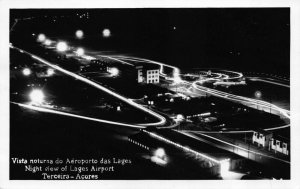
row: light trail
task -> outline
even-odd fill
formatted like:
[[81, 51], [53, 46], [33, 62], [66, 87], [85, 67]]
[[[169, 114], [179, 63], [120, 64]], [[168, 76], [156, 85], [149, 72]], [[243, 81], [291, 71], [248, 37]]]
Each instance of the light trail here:
[[280, 83], [273, 81], [271, 81], [267, 80], [254, 77], [247, 77], [251, 80], [256, 81], [260, 81], [273, 84], [281, 86], [290, 88], [290, 86], [285, 84]]
[[95, 118], [79, 115], [65, 112], [59, 111], [52, 109], [50, 109], [42, 107], [35, 106], [27, 104], [18, 103], [14, 102], [12, 102], [10, 103], [15, 104], [21, 107], [37, 111], [47, 113], [55, 114], [60, 115], [82, 119], [93, 121], [110, 124], [129, 127], [136, 128], [142, 129], [140, 128], [146, 128], [143, 126], [135, 125], [131, 124], [127, 124], [125, 123], [112, 121]]
[[181, 144], [174, 142], [159, 135], [152, 132], [151, 132], [144, 130], [142, 131], [146, 133], [147, 133], [152, 136], [161, 140], [165, 142], [176, 146], [177, 147], [181, 148], [186, 151], [191, 152], [202, 157], [203, 158], [211, 161], [215, 163], [219, 164], [223, 161], [220, 161], [211, 157], [208, 156], [202, 153], [200, 153], [185, 146], [182, 146]]
[[[187, 84], [192, 84], [193, 87], [198, 90], [201, 90], [207, 93], [227, 99], [242, 103], [251, 104], [273, 109], [278, 111], [283, 115], [289, 119], [290, 119], [290, 111], [281, 108], [273, 104], [263, 101], [249, 98], [231, 94], [219, 91], [205, 87], [201, 86], [201, 88], [195, 83], [200, 82], [203, 80], [194, 82], [193, 83], [182, 80], [181, 82], [183, 82]], [[239, 79], [243, 77], [243, 74], [238, 72], [226, 70], [220, 70], [222, 71], [237, 75], [234, 77], [229, 77], [228, 75], [220, 73], [213, 73], [218, 75], [217, 76], [216, 78], [208, 78], [203, 82], [210, 80], [221, 80], [222, 75], [224, 75], [224, 79], [228, 80]], [[141, 58], [122, 56], [117, 56], [122, 59], [127, 60], [134, 61], [136, 60], [160, 65], [161, 67], [164, 66], [172, 68], [176, 71], [179, 72], [179, 68], [158, 62], [145, 59]], [[194, 76], [199, 76], [195, 74]]]
[[196, 89], [210, 94], [216, 96], [230, 100], [236, 101], [242, 103], [250, 104], [267, 108], [271, 108], [272, 110], [276, 110], [278, 111], [287, 118], [290, 119], [290, 111], [283, 109], [275, 105], [261, 100], [253, 99], [236, 95], [231, 94], [229, 93], [223, 92], [213, 89], [212, 89], [197, 85], [197, 83], [200, 81], [196, 81], [192, 83], [192, 86]]
[[[24, 52], [25, 53], [29, 55], [33, 58], [49, 66], [66, 74], [74, 78], [86, 83], [107, 93], [141, 110], [150, 114], [160, 120], [161, 121], [154, 123], [150, 123], [140, 124], [138, 125], [147, 126], [155, 126], [162, 125], [166, 123], [166, 121], [165, 117], [162, 116], [128, 99], [102, 86], [95, 82], [85, 78], [81, 76], [69, 71], [62, 68], [47, 61], [32, 54], [28, 52], [23, 50]], [[10, 48], [14, 48], [20, 51], [22, 49], [20, 49], [16, 47], [12, 47]]]
[[[202, 133], [215, 134], [213, 133], [223, 134], [221, 133], [225, 134], [230, 133], [228, 134], [233, 133], [250, 133], [254, 131], [255, 130], [233, 130], [217, 131], [203, 131], [187, 130], [181, 130], [187, 132]], [[272, 131], [286, 128], [290, 127], [290, 124], [286, 124], [288, 125], [284, 125], [276, 127], [268, 128], [262, 130], [268, 131]]]
[[[222, 143], [239, 149], [249, 152], [259, 155], [273, 159], [279, 160], [279, 161], [290, 164], [290, 162], [282, 159], [271, 156], [258, 152], [253, 151], [233, 144], [219, 139], [215, 137], [214, 137], [201, 133], [198, 134], [201, 135], [205, 137], [209, 138]], [[195, 136], [192, 135], [187, 133], [175, 130], [173, 131], [178, 132], [195, 139], [201, 141], [200, 139]]]

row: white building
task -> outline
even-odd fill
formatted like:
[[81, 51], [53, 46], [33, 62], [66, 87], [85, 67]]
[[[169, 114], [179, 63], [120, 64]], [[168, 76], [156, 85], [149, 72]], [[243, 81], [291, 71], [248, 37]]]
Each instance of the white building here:
[[275, 153], [277, 153], [277, 152], [285, 154], [285, 155], [289, 155], [289, 148], [288, 150], [289, 145], [288, 141], [285, 139], [281, 137], [272, 137], [270, 140], [269, 146], [269, 150], [274, 150]]
[[159, 66], [153, 65], [144, 65], [140, 66], [137, 66], [136, 68], [138, 71], [138, 83], [158, 83], [160, 82], [159, 77]]
[[253, 144], [257, 144], [258, 146], [267, 147], [269, 146], [270, 139], [272, 138], [273, 134], [269, 132], [262, 130], [256, 130], [253, 132], [252, 141]]

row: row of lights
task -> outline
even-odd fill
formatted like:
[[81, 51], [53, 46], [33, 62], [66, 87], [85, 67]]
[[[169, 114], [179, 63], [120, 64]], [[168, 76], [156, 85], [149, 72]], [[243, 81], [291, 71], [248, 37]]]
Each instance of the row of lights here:
[[[41, 105], [44, 101], [45, 96], [42, 90], [38, 89], [33, 89], [29, 95], [30, 101], [31, 99], [31, 104], [36, 105]], [[53, 43], [52, 42], [51, 40], [46, 38], [45, 34], [39, 34], [37, 38], [37, 41], [46, 45], [49, 46]], [[56, 49], [61, 52], [67, 51], [69, 48], [66, 42], [62, 41], [56, 44]], [[75, 34], [78, 39], [82, 39], [84, 36], [84, 34], [82, 30], [77, 30], [75, 33]], [[30, 69], [28, 68], [24, 68], [22, 72], [25, 76], [29, 76], [32, 73]], [[79, 56], [83, 56], [84, 54], [85, 53], [83, 48], [78, 48], [75, 53]], [[110, 30], [108, 29], [104, 29], [102, 33], [103, 33], [103, 37], [110, 37]], [[110, 73], [115, 76], [116, 75], [118, 75], [119, 71], [115, 68], [111, 68]], [[47, 75], [50, 76], [54, 74], [54, 70], [52, 69], [48, 69], [47, 71]], [[35, 36], [35, 34], [32, 35]]]
[[[111, 31], [109, 29], [105, 28], [104, 30], [103, 28], [102, 35], [104, 38], [107, 38], [111, 36]], [[84, 36], [84, 32], [81, 30], [77, 30], [75, 33], [76, 38], [78, 39], [82, 39]]]
[[189, 148], [185, 146], [183, 146], [170, 140], [156, 134], [145, 130], [141, 130], [146, 133], [147, 133], [152, 136], [159, 139], [176, 146], [180, 148], [181, 148], [186, 151], [191, 152], [205, 159], [207, 159], [211, 161], [220, 165], [220, 173], [222, 177], [226, 176], [229, 172], [230, 166], [230, 159], [228, 158], [220, 161], [207, 156], [194, 150]]
[[[47, 40], [45, 34], [39, 34], [37, 40], [39, 42], [46, 42], [44, 43], [49, 42], [47, 43], [51, 42], [48, 38]], [[109, 29], [105, 28], [104, 30], [103, 28], [102, 35], [103, 37], [107, 38], [111, 36], [111, 31]], [[78, 39], [82, 39], [84, 36], [84, 32], [81, 30], [77, 30], [75, 33], [76, 38]], [[34, 36], [35, 36], [35, 34], [31, 34]]]

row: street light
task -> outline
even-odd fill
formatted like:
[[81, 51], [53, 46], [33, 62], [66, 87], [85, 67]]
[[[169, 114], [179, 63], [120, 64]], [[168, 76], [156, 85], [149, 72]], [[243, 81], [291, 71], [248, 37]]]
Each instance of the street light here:
[[[254, 95], [255, 95], [255, 98], [260, 99], [262, 95], [261, 91], [256, 91]], [[257, 105], [257, 110], [258, 108], [258, 103]]]
[[47, 38], [44, 42], [44, 44], [48, 46], [51, 45], [52, 41], [48, 39]]
[[80, 56], [84, 55], [84, 49], [82, 48], [78, 48], [76, 51], [77, 56]]
[[259, 99], [259, 97], [260, 99], [262, 95], [261, 91], [256, 91], [255, 93], [255, 97]]
[[54, 70], [51, 68], [50, 67], [47, 71], [47, 75], [50, 76], [52, 76], [54, 74]]
[[110, 68], [108, 71], [111, 75], [112, 76], [117, 76], [119, 74], [119, 70], [117, 68], [113, 67], [114, 68]]
[[102, 31], [103, 37], [107, 38], [111, 36], [111, 31], [110, 30], [106, 28], [107, 29], [105, 29]]
[[31, 74], [31, 70], [28, 68], [24, 68], [22, 72], [24, 74], [22, 75], [29, 76]]
[[39, 42], [44, 42], [46, 40], [46, 36], [43, 34], [39, 34], [37, 40]]
[[67, 50], [68, 48], [67, 44], [65, 43], [67, 42], [58, 42], [56, 48], [58, 51], [63, 52]]
[[82, 30], [77, 30], [75, 34], [76, 36], [76, 38], [81, 39], [83, 38], [84, 34]]
[[43, 103], [44, 101], [44, 92], [43, 94], [42, 90], [38, 89], [34, 89], [29, 95], [30, 99], [32, 104], [39, 105]]

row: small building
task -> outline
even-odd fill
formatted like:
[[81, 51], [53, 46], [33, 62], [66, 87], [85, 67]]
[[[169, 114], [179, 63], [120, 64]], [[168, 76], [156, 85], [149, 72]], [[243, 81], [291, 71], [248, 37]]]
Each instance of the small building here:
[[146, 84], [153, 83], [158, 83], [160, 82], [159, 77], [159, 66], [157, 65], [152, 65], [149, 64], [145, 65], [140, 65], [136, 67], [137, 71], [138, 78], [137, 79], [138, 83], [148, 83]]
[[267, 147], [269, 146], [270, 139], [272, 138], [273, 134], [270, 132], [260, 129], [257, 129], [253, 131], [252, 142], [253, 144], [257, 144], [258, 146]]
[[289, 155], [289, 140], [283, 137], [279, 136], [273, 136], [270, 140], [269, 146], [269, 150], [271, 150], [275, 152], [276, 154], [277, 152], [287, 155]]

